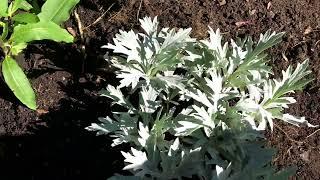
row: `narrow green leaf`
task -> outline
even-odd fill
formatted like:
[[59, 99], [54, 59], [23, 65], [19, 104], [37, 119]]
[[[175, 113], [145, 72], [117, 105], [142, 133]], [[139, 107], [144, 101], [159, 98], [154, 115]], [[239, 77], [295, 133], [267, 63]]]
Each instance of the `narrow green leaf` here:
[[8, 4], [8, 0], [0, 0], [0, 17], [6, 17], [7, 15]]
[[47, 0], [44, 4], [41, 9], [41, 11], [38, 15], [40, 21], [52, 21], [56, 23], [56, 24], [60, 24], [69, 19], [71, 9], [75, 7], [74, 6], [81, 0]]
[[20, 13], [12, 17], [12, 20], [17, 22], [20, 23], [35, 23], [39, 22], [39, 19], [37, 15], [30, 13]]
[[13, 92], [18, 99], [29, 108], [33, 110], [37, 109], [35, 94], [26, 76], [23, 71], [16, 62], [15, 60], [8, 56], [4, 59], [4, 60], [2, 64], [2, 71], [5, 81], [9, 87]]
[[20, 25], [16, 26], [12, 35], [10, 39], [14, 44], [32, 42], [30, 41], [39, 40], [45, 40], [43, 39], [52, 40], [58, 42], [65, 42], [69, 43], [73, 42], [73, 36], [68, 33], [65, 29], [63, 29], [58, 25], [52, 22], [41, 22], [40, 20], [40, 22], [32, 24]]

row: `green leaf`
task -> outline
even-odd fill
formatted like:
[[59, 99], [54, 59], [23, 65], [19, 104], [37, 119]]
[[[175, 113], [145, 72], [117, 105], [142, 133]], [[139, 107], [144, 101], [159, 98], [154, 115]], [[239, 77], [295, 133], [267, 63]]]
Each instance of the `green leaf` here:
[[0, 3], [0, 17], [6, 17], [7, 15], [8, 4], [8, 0], [1, 0]]
[[32, 5], [31, 5], [25, 0], [15, 0], [14, 2], [10, 4], [8, 11], [9, 16], [12, 16], [18, 9], [22, 9], [23, 10], [28, 11], [33, 8]]
[[13, 44], [15, 45], [11, 46], [10, 50], [12, 55], [18, 55], [21, 51], [27, 47], [27, 44], [25, 43], [19, 43], [17, 44]]
[[27, 11], [31, 10], [33, 8], [31, 4], [30, 4], [25, 0], [15, 0], [15, 2], [13, 6], [13, 8], [15, 11], [19, 9], [21, 9]]
[[2, 71], [5, 81], [9, 87], [13, 92], [18, 99], [29, 108], [33, 110], [37, 109], [35, 94], [24, 72], [23, 71], [16, 62], [15, 60], [8, 56], [4, 59], [4, 60], [2, 64]]
[[12, 20], [17, 22], [20, 23], [26, 23], [24, 24], [31, 23], [35, 23], [39, 22], [39, 19], [37, 15], [30, 13], [20, 13], [12, 17]]
[[71, 10], [80, 0], [47, 0], [41, 9], [41, 13], [38, 14], [39, 19], [42, 21], [51, 21], [57, 23], [55, 24], [60, 24], [69, 19], [69, 15]]
[[40, 22], [32, 24], [20, 25], [16, 26], [12, 35], [10, 39], [12, 43], [25, 43], [30, 42], [36, 40], [45, 40], [43, 39], [52, 40], [58, 42], [64, 42], [69, 43], [73, 42], [73, 36], [68, 33], [67, 31], [56, 24], [52, 22], [41, 22], [40, 20]]

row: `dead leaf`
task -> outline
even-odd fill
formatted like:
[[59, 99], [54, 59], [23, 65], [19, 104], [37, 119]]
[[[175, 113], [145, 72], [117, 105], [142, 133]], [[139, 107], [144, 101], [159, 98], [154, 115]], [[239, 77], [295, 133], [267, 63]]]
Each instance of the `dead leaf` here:
[[42, 109], [37, 109], [36, 112], [40, 115], [47, 114], [49, 111]]

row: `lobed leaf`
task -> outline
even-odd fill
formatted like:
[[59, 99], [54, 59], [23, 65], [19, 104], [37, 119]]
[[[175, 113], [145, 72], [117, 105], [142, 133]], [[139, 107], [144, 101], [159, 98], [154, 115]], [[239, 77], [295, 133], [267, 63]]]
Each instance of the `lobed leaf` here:
[[148, 161], [146, 153], [135, 149], [133, 148], [131, 148], [131, 154], [130, 152], [128, 153], [121, 151], [122, 155], [125, 157], [125, 162], [129, 163], [128, 165], [123, 168], [123, 170], [128, 170], [132, 169], [134, 171], [139, 171], [136, 175], [136, 176], [140, 176], [142, 177], [146, 174], [148, 173], [148, 168], [146, 165], [146, 164]]
[[271, 32], [271, 30], [268, 30], [265, 34], [261, 34], [260, 37], [259, 41], [257, 45], [252, 52], [248, 53], [246, 57], [245, 61], [249, 62], [254, 58], [260, 54], [267, 49], [281, 42], [282, 38], [282, 37], [285, 33], [283, 32], [279, 33]]

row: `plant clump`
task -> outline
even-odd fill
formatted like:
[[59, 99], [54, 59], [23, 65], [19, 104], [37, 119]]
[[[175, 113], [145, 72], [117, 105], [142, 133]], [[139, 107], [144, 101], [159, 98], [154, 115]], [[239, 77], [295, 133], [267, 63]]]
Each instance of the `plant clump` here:
[[115, 146], [125, 143], [131, 146], [130, 152], [121, 152], [124, 158], [125, 165], [123, 169], [131, 172], [132, 176], [115, 175], [109, 179], [172, 179], [193, 178], [211, 180], [263, 179], [286, 179], [295, 171], [292, 167], [279, 172], [272, 168], [270, 162], [274, 153], [273, 149], [266, 148], [262, 131], [268, 128], [273, 129], [273, 121], [281, 120], [297, 126], [303, 126], [314, 127], [303, 118], [282, 112], [288, 105], [297, 102], [289, 93], [300, 90], [311, 80], [307, 76], [312, 72], [307, 70], [308, 60], [304, 61], [295, 68], [290, 67], [282, 73], [282, 79], [269, 78], [273, 71], [268, 64], [269, 60], [265, 50], [279, 43], [284, 33], [267, 32], [261, 35], [256, 45], [250, 37], [223, 43], [220, 31], [209, 29], [210, 39], [198, 40], [190, 37], [191, 29], [180, 29], [176, 30], [167, 28], [159, 29], [157, 18], [152, 19], [148, 17], [140, 20], [144, 33], [136, 33], [132, 31], [122, 31], [114, 37], [114, 42], [103, 47], [111, 50], [117, 55], [107, 60], [117, 69], [116, 74], [120, 81], [118, 86], [109, 86], [100, 94], [112, 99], [113, 109], [122, 109], [113, 111], [112, 115], [99, 119], [101, 123], [94, 123], [86, 130], [97, 131], [98, 135], [107, 134], [114, 138], [111, 146]]

